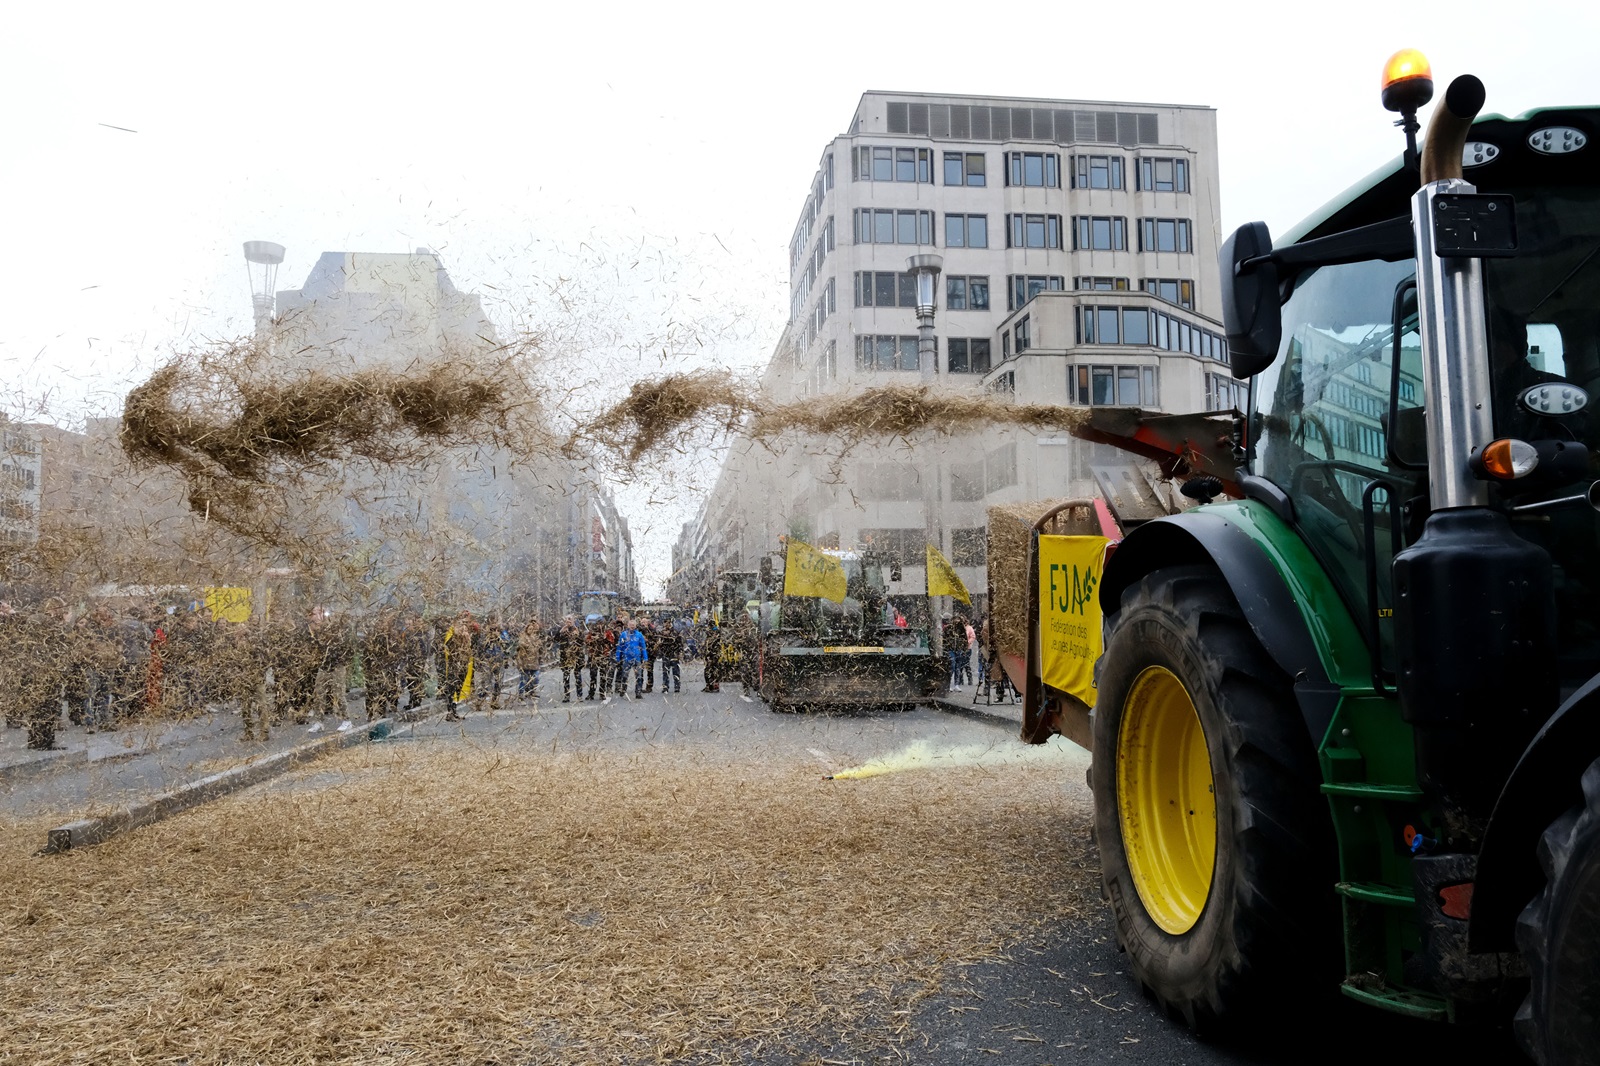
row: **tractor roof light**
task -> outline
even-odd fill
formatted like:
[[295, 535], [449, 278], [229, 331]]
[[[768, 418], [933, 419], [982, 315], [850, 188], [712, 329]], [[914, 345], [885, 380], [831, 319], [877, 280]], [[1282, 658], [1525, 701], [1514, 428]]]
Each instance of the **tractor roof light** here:
[[1425, 56], [1419, 50], [1407, 48], [1396, 52], [1385, 63], [1382, 77], [1381, 94], [1383, 106], [1388, 110], [1403, 113], [1414, 112], [1433, 98], [1433, 83], [1431, 66]]
[[1539, 464], [1540, 456], [1534, 445], [1513, 438], [1501, 438], [1491, 442], [1473, 457], [1471, 465], [1480, 478], [1505, 481], [1520, 479], [1531, 474]]

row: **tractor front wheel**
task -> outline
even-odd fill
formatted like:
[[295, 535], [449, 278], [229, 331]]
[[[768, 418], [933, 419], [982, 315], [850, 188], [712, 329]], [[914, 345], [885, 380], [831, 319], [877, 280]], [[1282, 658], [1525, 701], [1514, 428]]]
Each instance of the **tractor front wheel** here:
[[1592, 1061], [1600, 1051], [1600, 951], [1600, 760], [1593, 762], [1582, 777], [1583, 802], [1569, 809], [1546, 830], [1539, 845], [1539, 859], [1546, 878], [1546, 888], [1520, 915], [1516, 940], [1527, 961], [1530, 974], [1530, 991], [1515, 1019], [1516, 1034], [1529, 1054], [1545, 1066]]
[[1094, 714], [1095, 822], [1105, 884], [1122, 944], [1140, 981], [1165, 1008], [1201, 1032], [1236, 1030], [1309, 993], [1321, 977], [1336, 985], [1338, 940], [1333, 840], [1314, 752], [1287, 678], [1261, 647], [1219, 573], [1207, 567], [1175, 567], [1157, 571], [1127, 589], [1110, 625]]

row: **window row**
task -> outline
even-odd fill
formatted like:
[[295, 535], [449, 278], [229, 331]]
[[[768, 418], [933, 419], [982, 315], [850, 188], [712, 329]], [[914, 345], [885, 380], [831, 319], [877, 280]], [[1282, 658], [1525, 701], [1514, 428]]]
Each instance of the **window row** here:
[[889, 101], [885, 109], [888, 133], [979, 141], [1038, 140], [1063, 144], [1099, 143], [1129, 146], [1160, 143], [1160, 116], [1154, 113], [1060, 110], [1047, 108]]
[[933, 212], [921, 210], [863, 209], [854, 210], [855, 242], [865, 244], [933, 244]]
[[1076, 339], [1079, 344], [1121, 344], [1151, 346], [1164, 350], [1182, 352], [1222, 362], [1227, 362], [1226, 342], [1222, 336], [1161, 312], [1143, 308], [1085, 306], [1076, 310]]
[[1334, 380], [1328, 384], [1323, 394], [1323, 401], [1376, 420], [1387, 417], [1387, 401], [1378, 395], [1354, 388], [1346, 381]]
[[964, 462], [952, 463], [950, 467], [951, 476], [950, 499], [956, 502], [973, 502], [981, 500], [988, 494], [1017, 484], [1017, 460], [1015, 443], [1007, 443], [990, 450], [980, 458]]
[[928, 148], [874, 146], [852, 147], [853, 172], [857, 181], [920, 183], [932, 183], [933, 150]]
[[[856, 338], [857, 369], [864, 372], [918, 372], [918, 336], [861, 335]], [[946, 372], [956, 374], [980, 374], [988, 372], [992, 365], [992, 341], [988, 338], [953, 338], [944, 338]]]
[[855, 340], [856, 356], [856, 366], [859, 371], [905, 371], [916, 372], [918, 368], [918, 336], [858, 335]]
[[1243, 411], [1247, 410], [1247, 382], [1234, 380], [1231, 376], [1216, 374], [1207, 374], [1205, 410], [1212, 411], [1236, 410]]
[[1140, 220], [1140, 251], [1156, 251], [1188, 253], [1192, 251], [1191, 231], [1192, 225], [1188, 219], [1170, 219], [1146, 218]]
[[1148, 408], [1158, 407], [1157, 368], [1150, 366], [1112, 366], [1094, 365], [1069, 367], [1078, 403], [1087, 406], [1132, 406]]

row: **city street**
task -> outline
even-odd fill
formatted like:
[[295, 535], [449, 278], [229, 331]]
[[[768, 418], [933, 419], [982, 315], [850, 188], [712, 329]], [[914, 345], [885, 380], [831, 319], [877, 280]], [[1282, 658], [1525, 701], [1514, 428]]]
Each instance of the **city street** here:
[[[1036, 1063], [1075, 1061], [1143, 1063], [1305, 1062], [1360, 1051], [1369, 1063], [1414, 1056], [1416, 1031], [1361, 1014], [1333, 1047], [1221, 1048], [1200, 1043], [1144, 1000], [1122, 964], [1098, 890], [1084, 775], [1088, 755], [1066, 745], [1022, 746], [1010, 722], [935, 709], [846, 715], [774, 715], [731, 683], [705, 694], [694, 666], [681, 694], [561, 703], [558, 674], [545, 673], [541, 702], [417, 723], [409, 734], [349, 751], [96, 848], [47, 859], [28, 856], [42, 837], [41, 793], [14, 789], [2, 869], [21, 889], [0, 911], [0, 956], [27, 961], [0, 989], [20, 1009], [0, 1044], [0, 1061], [59, 1061], [38, 1043], [51, 1030], [140, 1054], [251, 1059], [272, 1045], [273, 1012], [317, 1008], [323, 1020], [296, 1038], [292, 1051], [348, 1061], [650, 1061]], [[418, 989], [461, 981], [467, 962], [503, 973], [521, 953], [558, 969], [547, 1002], [539, 984], [483, 991], [492, 1020], [470, 1027], [457, 1000], [420, 998]], [[222, 973], [181, 1034], [124, 1033], [107, 1045], [117, 1019], [184, 1011], [195, 991], [182, 950], [166, 941], [193, 933], [219, 937]], [[400, 995], [420, 1030], [334, 1021], [317, 968], [329, 965], [340, 1018], [388, 1017]], [[53, 968], [78, 951], [118, 944], [107, 973]], [[355, 969], [347, 959], [374, 934], [405, 962], [403, 990], [389, 987], [391, 962], [363, 946]], [[237, 956], [258, 951], [263, 927], [287, 960], [264, 969]], [[263, 1027], [218, 1025], [216, 1010], [251, 1013]], [[896, 772], [826, 782], [826, 774], [864, 765]], [[572, 849], [543, 869], [552, 833]], [[662, 967], [638, 937], [654, 928]], [[594, 938], [584, 948], [560, 946], [566, 935]], [[674, 974], [703, 987], [672, 993]], [[250, 991], [266, 971], [281, 988]], [[76, 795], [60, 776], [51, 795]], [[174, 914], [189, 899], [203, 916]], [[675, 882], [678, 852], [691, 871]], [[334, 946], [342, 964], [315, 954]], [[792, 973], [783, 954], [806, 959]]]

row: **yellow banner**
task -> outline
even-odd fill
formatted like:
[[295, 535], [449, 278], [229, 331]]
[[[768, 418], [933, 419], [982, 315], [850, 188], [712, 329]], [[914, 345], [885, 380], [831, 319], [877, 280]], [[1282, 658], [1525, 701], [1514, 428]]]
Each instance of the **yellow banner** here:
[[846, 596], [847, 582], [845, 570], [841, 561], [803, 542], [792, 541], [787, 545], [784, 581], [784, 594], [794, 596], [813, 596], [825, 598], [841, 604]]
[[971, 603], [970, 596], [963, 583], [949, 562], [934, 545], [928, 544], [926, 548], [927, 583], [927, 595], [932, 596], [949, 595], [967, 604]]
[[204, 590], [204, 602], [211, 615], [213, 621], [225, 621], [233, 623], [244, 623], [249, 621], [252, 611], [252, 596], [251, 589], [247, 587], [209, 587]]
[[1102, 650], [1102, 616], [1098, 595], [1108, 538], [1097, 536], [1039, 536], [1038, 557], [1040, 620], [1041, 676], [1045, 684], [1075, 696], [1092, 708], [1095, 702], [1094, 666]]

